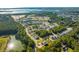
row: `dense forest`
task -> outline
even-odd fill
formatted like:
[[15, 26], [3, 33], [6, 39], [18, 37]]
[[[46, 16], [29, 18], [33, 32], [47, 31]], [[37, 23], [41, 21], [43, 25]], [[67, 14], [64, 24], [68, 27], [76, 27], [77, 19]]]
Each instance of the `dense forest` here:
[[16, 22], [14, 22], [10, 15], [0, 15], [0, 35], [4, 35], [13, 34], [17, 33], [17, 29]]

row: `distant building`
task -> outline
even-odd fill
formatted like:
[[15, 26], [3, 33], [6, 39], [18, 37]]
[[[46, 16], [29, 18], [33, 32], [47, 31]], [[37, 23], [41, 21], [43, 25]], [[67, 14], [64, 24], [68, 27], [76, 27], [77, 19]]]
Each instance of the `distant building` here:
[[32, 20], [49, 20], [51, 18], [47, 16], [40, 16], [32, 14], [32, 15], [27, 16], [27, 18], [32, 18]]
[[25, 17], [27, 15], [12, 15], [11, 17], [16, 21], [20, 19], [21, 18]]
[[57, 39], [59, 37], [55, 34], [49, 36], [51, 37], [49, 38], [53, 39]]
[[72, 31], [72, 28], [66, 28], [68, 29], [64, 31], [59, 35], [61, 36], [66, 34], [71, 31]]

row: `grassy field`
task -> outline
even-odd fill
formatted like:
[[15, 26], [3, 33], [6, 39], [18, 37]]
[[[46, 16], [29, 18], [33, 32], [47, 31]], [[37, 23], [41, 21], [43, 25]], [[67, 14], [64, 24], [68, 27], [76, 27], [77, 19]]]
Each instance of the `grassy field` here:
[[0, 52], [4, 52], [6, 48], [7, 44], [9, 40], [9, 37], [7, 36], [1, 36], [0, 39]]

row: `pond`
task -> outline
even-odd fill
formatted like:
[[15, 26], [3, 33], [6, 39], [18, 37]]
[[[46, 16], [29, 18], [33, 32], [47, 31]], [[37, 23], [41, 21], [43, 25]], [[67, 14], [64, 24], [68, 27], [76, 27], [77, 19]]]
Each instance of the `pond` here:
[[7, 51], [10, 52], [19, 52], [24, 50], [24, 45], [20, 42], [22, 41], [16, 40], [15, 36], [10, 36], [10, 40], [11, 39], [8, 44], [7, 46], [6, 53]]

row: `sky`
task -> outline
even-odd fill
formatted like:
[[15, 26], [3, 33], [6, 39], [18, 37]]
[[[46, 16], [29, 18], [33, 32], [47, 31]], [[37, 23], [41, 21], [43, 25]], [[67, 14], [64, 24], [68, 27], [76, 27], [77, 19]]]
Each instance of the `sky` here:
[[12, 8], [25, 7], [78, 7], [79, 5], [79, 1], [77, 0], [0, 0], [0, 8]]

